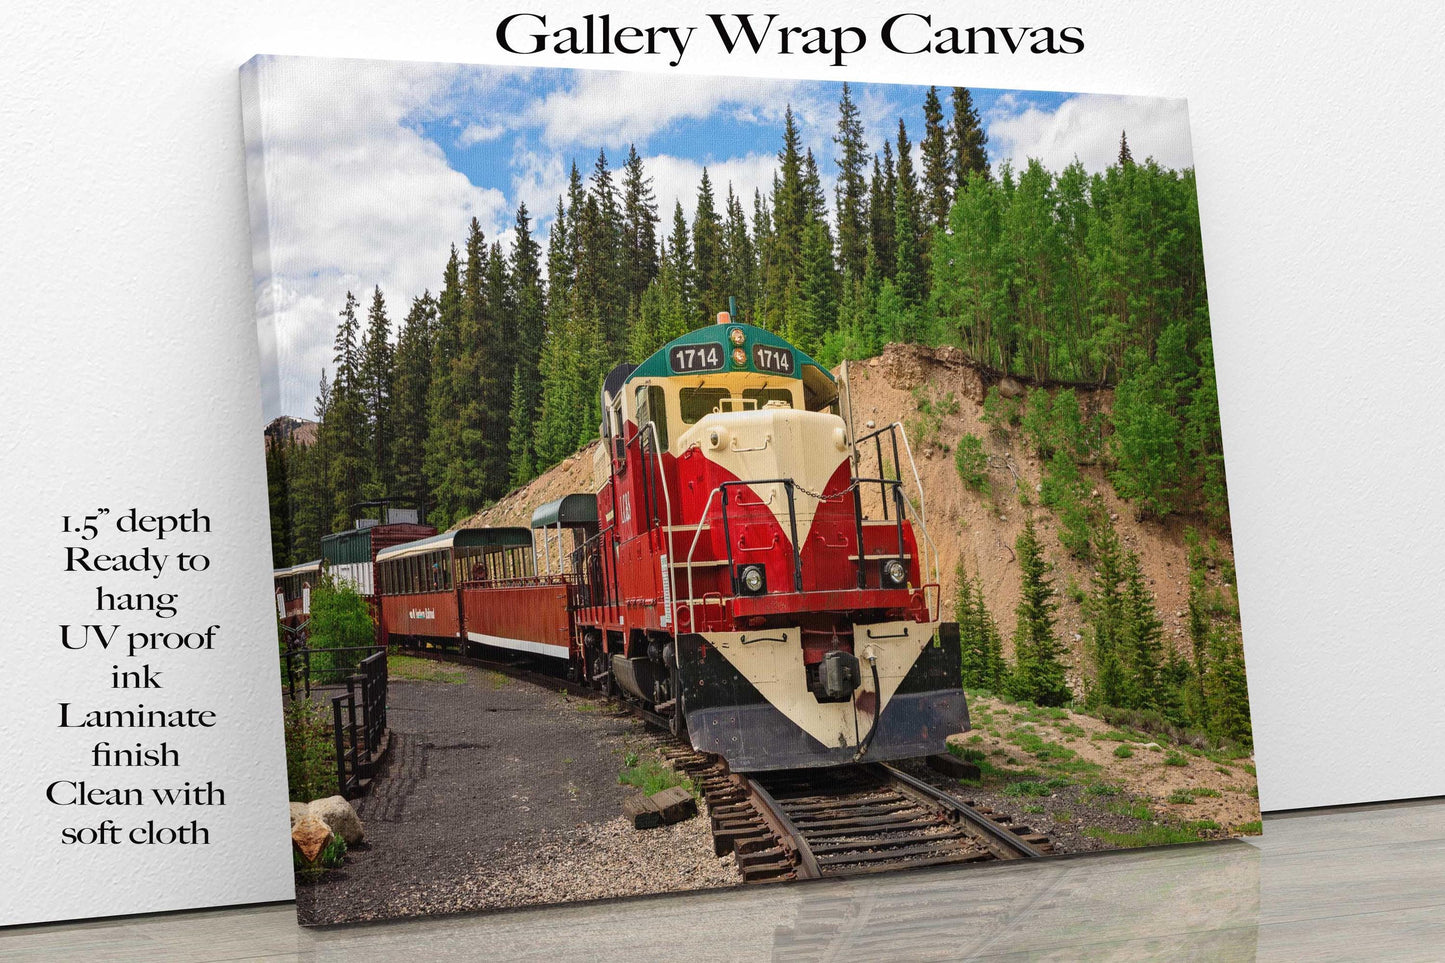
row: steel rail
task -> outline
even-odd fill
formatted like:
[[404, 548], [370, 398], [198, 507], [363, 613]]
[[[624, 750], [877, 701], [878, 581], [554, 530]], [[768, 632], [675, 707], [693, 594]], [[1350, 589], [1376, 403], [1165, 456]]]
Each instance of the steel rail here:
[[[878, 767], [892, 780], [925, 797], [931, 803], [954, 815], [986, 838], [984, 842], [1001, 858], [1032, 858], [1046, 856], [1044, 852], [1016, 834], [1002, 827], [972, 807], [929, 784], [889, 765], [878, 762]], [[1005, 852], [999, 852], [994, 846], [1000, 847]]]

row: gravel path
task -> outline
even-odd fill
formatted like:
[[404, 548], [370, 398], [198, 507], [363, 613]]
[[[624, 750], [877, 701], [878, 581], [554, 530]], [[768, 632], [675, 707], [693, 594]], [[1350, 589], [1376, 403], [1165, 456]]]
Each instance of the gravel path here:
[[392, 734], [392, 751], [370, 794], [357, 801], [368, 842], [349, 851], [344, 866], [312, 884], [297, 883], [298, 918], [304, 924], [325, 924], [489, 909], [733, 885], [739, 881], [730, 858], [715, 858], [705, 817], [650, 831], [634, 831], [619, 813], [629, 789], [616, 781], [627, 751], [647, 752], [657, 740], [639, 720], [599, 705], [470, 667], [462, 667], [463, 682], [391, 681], [387, 717]]

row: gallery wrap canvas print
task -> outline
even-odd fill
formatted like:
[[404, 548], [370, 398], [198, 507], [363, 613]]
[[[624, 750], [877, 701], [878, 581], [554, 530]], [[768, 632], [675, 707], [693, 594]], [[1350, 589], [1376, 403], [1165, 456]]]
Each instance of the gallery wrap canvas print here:
[[242, 68], [277, 627], [282, 686], [300, 921], [329, 924], [913, 870], [937, 874], [1069, 854], [1220, 839], [1261, 831], [1225, 468], [1187, 107], [1179, 100], [1053, 92], [267, 57]]

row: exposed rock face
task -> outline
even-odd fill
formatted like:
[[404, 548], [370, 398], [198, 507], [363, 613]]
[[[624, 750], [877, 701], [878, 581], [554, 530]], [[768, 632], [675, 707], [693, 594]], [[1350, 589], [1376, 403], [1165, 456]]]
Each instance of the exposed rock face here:
[[1006, 376], [1000, 380], [997, 384], [998, 391], [1001, 396], [1008, 399], [1013, 399], [1022, 396], [1025, 392], [1024, 386], [1018, 381], [1011, 377]]
[[302, 856], [308, 864], [314, 864], [333, 836], [332, 830], [318, 818], [308, 812], [306, 816], [298, 821], [291, 831], [293, 846]]
[[364, 833], [362, 823], [350, 802], [340, 795], [337, 795], [313, 801], [308, 806], [309, 815], [319, 820], [333, 832], [345, 840], [348, 845], [355, 845], [363, 839]]

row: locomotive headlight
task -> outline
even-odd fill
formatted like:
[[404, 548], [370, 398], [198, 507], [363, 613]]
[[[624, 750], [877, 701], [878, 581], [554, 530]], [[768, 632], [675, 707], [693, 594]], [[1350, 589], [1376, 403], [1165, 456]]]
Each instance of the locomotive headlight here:
[[734, 365], [741, 367], [747, 363], [747, 355], [742, 347], [735, 347], [731, 355]]
[[739, 586], [744, 593], [751, 595], [758, 595], [764, 593], [766, 586], [766, 582], [764, 570], [760, 565], [752, 564], [742, 567], [738, 575]]
[[743, 346], [745, 339], [745, 332], [740, 328], [732, 328], [729, 332], [729, 338], [732, 344], [736, 346]]
[[900, 559], [889, 559], [882, 565], [882, 572], [885, 582], [893, 587], [901, 587], [906, 583], [907, 569]]

